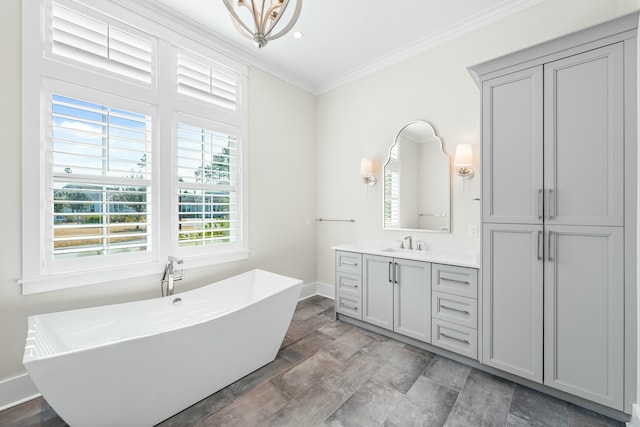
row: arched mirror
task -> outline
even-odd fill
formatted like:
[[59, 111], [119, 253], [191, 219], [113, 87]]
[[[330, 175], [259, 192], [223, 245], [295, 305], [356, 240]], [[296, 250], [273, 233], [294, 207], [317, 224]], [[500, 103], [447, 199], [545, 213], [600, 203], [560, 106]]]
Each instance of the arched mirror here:
[[450, 232], [450, 159], [444, 152], [442, 142], [431, 125], [425, 121], [416, 121], [410, 123], [401, 129], [389, 151], [389, 157], [384, 166], [384, 198], [383, 213], [385, 229], [399, 229], [428, 231], [446, 233]]

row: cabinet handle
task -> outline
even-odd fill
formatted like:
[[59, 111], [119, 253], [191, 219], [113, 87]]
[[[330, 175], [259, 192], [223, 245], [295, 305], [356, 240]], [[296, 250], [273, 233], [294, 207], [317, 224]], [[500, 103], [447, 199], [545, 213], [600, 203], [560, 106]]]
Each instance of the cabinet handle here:
[[357, 284], [353, 285], [355, 284], [350, 284], [345, 282], [341, 282], [340, 284], [341, 286], [345, 286], [354, 288], [358, 288], [358, 285]]
[[471, 344], [470, 343], [468, 340], [462, 339], [455, 337], [449, 335], [444, 333], [440, 332], [440, 337], [444, 337], [467, 344]]
[[538, 231], [537, 242], [537, 259], [539, 260], [543, 260], [543, 253], [542, 235], [542, 231]]
[[394, 263], [395, 267], [394, 276], [394, 283], [398, 284], [399, 282], [398, 277], [399, 279], [399, 274], [398, 265], [399, 267], [398, 263]]
[[468, 285], [470, 283], [469, 281], [454, 279], [442, 277], [440, 277], [440, 281], [446, 281]]
[[552, 237], [554, 233], [551, 231], [549, 231], [548, 240], [548, 261], [554, 261], [554, 259], [552, 256], [552, 250], [551, 252], [552, 246]]
[[466, 310], [459, 309], [451, 307], [444, 305], [441, 304], [440, 307], [446, 309], [462, 313], [468, 315], [470, 314], [470, 311]]
[[358, 309], [358, 307], [357, 306], [353, 306], [346, 304], [343, 302], [341, 302], [340, 305], [342, 307], [350, 309], [357, 311]]
[[392, 267], [394, 263], [390, 261], [389, 260], [388, 271], [388, 281], [389, 283], [393, 283], [394, 281], [394, 279], [392, 279]]
[[356, 266], [359, 264], [357, 262], [353, 262], [341, 261], [341, 264], [345, 265]]
[[543, 217], [543, 205], [544, 207], [543, 198], [543, 191], [544, 190], [540, 189], [538, 191], [538, 215], [538, 219], [542, 219]]
[[553, 203], [553, 190], [549, 188], [548, 193], [548, 209], [547, 207], [548, 215], [548, 219], [551, 220], [555, 215], [555, 211]]

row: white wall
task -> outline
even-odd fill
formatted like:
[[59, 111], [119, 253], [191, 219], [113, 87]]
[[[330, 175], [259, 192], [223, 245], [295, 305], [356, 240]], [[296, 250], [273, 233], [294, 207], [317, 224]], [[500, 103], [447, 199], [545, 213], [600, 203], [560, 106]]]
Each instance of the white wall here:
[[[315, 229], [307, 224], [307, 219], [314, 218], [316, 177], [315, 164], [315, 96], [251, 67], [249, 75], [249, 232], [251, 253], [248, 261], [186, 271], [185, 280], [176, 284], [177, 291], [189, 289], [254, 268], [261, 268], [296, 277], [310, 283], [316, 280], [316, 258]], [[24, 370], [21, 363], [26, 331], [26, 317], [32, 314], [122, 302], [159, 296], [160, 275], [125, 283], [110, 283], [26, 296], [22, 296], [16, 281], [20, 276], [21, 269], [20, 104], [20, 57], [20, 0], [3, 0], [3, 12], [0, 18], [0, 58], [0, 138], [2, 150], [2, 165], [0, 175], [3, 183], [3, 207], [0, 211], [1, 222], [4, 226], [0, 253], [0, 381], [22, 374]]]

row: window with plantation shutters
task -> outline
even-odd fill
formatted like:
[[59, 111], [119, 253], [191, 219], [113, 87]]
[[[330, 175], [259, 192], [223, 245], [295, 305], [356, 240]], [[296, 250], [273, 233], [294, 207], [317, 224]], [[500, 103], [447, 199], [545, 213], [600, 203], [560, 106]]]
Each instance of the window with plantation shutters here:
[[237, 176], [238, 172], [237, 159], [237, 136], [227, 130], [215, 130], [185, 123], [177, 123], [177, 180], [179, 196], [178, 205], [178, 236], [179, 246], [184, 247], [204, 245], [223, 245], [232, 246], [237, 239], [238, 231], [238, 217]]
[[213, 61], [197, 55], [184, 52], [179, 52], [177, 55], [177, 92], [182, 95], [194, 98], [216, 106], [235, 111], [238, 107], [237, 90], [237, 73], [230, 70], [226, 67]]
[[151, 226], [149, 213], [151, 181], [151, 119], [148, 115], [116, 108], [88, 101], [52, 94], [51, 99], [51, 142], [52, 190], [53, 210], [52, 215], [53, 231], [52, 248], [54, 259], [65, 259], [98, 255], [144, 251], [149, 250]]
[[51, 7], [50, 25], [51, 37], [50, 49], [52, 54], [64, 57], [82, 64], [106, 70], [149, 85], [152, 81], [153, 61], [153, 39], [121, 23], [113, 24], [106, 21], [106, 17], [97, 18], [70, 8], [59, 2], [53, 1]]
[[159, 277], [169, 255], [183, 259], [182, 270], [247, 259], [248, 255], [246, 170], [247, 118], [246, 104], [247, 66], [217, 51], [215, 47], [196, 40], [208, 40], [205, 34], [176, 22], [170, 28], [140, 13], [137, 2], [92, 0], [27, 0], [22, 2], [22, 180], [23, 194], [22, 223], [22, 293], [27, 294], [105, 282], [136, 283], [133, 277]]

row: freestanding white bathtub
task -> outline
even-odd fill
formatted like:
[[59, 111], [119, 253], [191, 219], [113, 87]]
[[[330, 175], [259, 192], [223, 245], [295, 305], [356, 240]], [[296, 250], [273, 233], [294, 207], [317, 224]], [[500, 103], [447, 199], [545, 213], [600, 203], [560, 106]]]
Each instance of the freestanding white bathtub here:
[[254, 270], [201, 288], [157, 299], [55, 313], [30, 316], [23, 363], [32, 380], [48, 403], [70, 426], [151, 426], [182, 410], [274, 360], [290, 323], [303, 281], [260, 270]]

